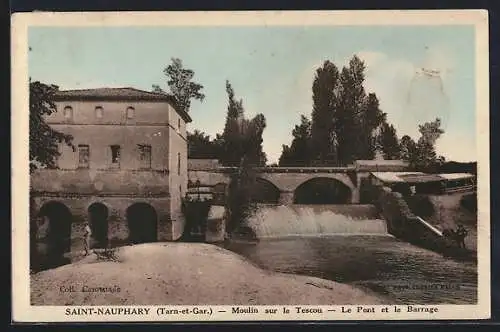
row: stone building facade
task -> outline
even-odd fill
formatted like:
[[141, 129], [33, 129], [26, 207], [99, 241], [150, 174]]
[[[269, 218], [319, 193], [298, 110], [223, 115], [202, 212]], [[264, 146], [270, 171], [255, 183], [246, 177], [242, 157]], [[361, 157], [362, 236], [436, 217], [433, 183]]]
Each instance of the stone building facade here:
[[192, 120], [187, 113], [176, 110], [170, 97], [163, 94], [153, 93], [130, 88], [101, 88], [97, 89], [60, 91], [56, 97], [57, 111], [46, 118], [46, 122], [56, 130], [73, 136], [73, 148], [63, 144], [59, 146], [61, 154], [57, 161], [58, 169], [41, 169], [32, 174], [30, 186], [32, 210], [39, 217], [37, 237], [48, 251], [62, 253], [82, 249], [84, 221], [88, 221], [92, 230], [93, 245], [97, 247], [117, 243], [136, 243], [179, 239], [182, 234], [184, 224], [181, 208], [181, 200], [187, 189], [187, 155], [186, 124]]

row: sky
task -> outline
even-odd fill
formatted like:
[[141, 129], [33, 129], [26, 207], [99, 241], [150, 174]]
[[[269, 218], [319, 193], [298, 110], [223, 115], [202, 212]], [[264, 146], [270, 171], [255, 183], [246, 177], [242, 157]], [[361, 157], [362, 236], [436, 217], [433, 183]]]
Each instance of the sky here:
[[341, 69], [355, 53], [366, 63], [365, 90], [376, 93], [380, 101], [380, 107], [387, 115], [388, 121], [395, 126], [399, 137], [406, 134], [418, 139], [418, 124], [440, 117], [445, 134], [437, 141], [437, 152], [448, 160], [476, 161], [476, 119], [474, 26], [423, 26], [328, 26], [166, 27], [29, 27], [29, 74], [32, 80], [57, 85], [62, 89], [79, 89], [103, 87], [133, 87], [149, 91], [154, 83], [168, 89], [163, 71], [173, 56], [182, 59], [184, 66], [195, 71], [194, 80], [204, 85], [204, 102], [193, 101], [190, 112], [193, 122], [188, 125], [188, 130], [198, 129], [214, 137], [223, 130], [227, 109], [226, 79], [231, 82], [237, 98], [242, 98], [247, 118], [261, 112], [265, 115], [267, 126], [265, 130], [263, 147], [269, 163], [278, 162], [283, 144], [291, 144], [293, 127], [300, 122], [300, 114], [310, 117], [312, 109], [312, 83], [316, 69], [327, 59], [333, 62]]

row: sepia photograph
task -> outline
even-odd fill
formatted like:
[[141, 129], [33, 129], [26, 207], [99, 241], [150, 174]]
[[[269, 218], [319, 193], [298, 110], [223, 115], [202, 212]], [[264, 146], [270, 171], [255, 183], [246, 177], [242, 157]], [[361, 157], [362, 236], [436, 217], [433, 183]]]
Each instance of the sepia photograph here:
[[38, 321], [91, 320], [299, 320], [489, 318], [489, 282], [488, 19], [485, 11], [345, 12], [109, 13], [49, 13], [21, 14], [13, 19], [13, 196], [13, 290], [14, 309], [22, 319]]

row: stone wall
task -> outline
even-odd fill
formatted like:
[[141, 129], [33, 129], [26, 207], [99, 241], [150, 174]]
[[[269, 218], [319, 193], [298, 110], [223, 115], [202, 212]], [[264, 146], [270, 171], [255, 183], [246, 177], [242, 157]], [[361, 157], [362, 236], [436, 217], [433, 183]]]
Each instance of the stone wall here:
[[416, 215], [412, 213], [401, 193], [393, 192], [390, 188], [381, 186], [373, 186], [375, 200], [374, 203], [385, 220], [386, 220], [389, 233], [401, 239], [426, 248], [439, 251], [445, 250], [448, 245], [442, 236], [437, 234], [418, 219]]
[[[157, 216], [157, 238], [159, 241], [172, 240], [175, 236], [172, 225], [170, 216], [169, 205], [170, 199], [167, 197], [135, 197], [101, 196], [39, 196], [33, 195], [32, 201], [35, 206], [33, 208], [36, 214], [41, 209], [44, 204], [51, 202], [56, 202], [61, 203], [71, 211], [71, 220], [67, 221], [71, 224], [71, 251], [78, 251], [83, 249], [83, 242], [84, 222], [89, 221], [88, 207], [94, 203], [100, 203], [105, 205], [108, 209], [108, 240], [112, 243], [126, 243], [129, 235], [129, 229], [126, 216], [128, 208], [136, 203], [146, 203], [153, 207]], [[37, 237], [42, 241], [43, 237], [41, 233], [43, 232], [47, 225], [39, 225]]]

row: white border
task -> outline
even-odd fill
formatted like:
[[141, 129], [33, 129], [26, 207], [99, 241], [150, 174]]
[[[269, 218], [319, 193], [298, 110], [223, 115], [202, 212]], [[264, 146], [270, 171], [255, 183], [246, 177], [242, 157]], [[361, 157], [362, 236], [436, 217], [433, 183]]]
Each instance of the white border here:
[[[11, 319], [15, 322], [59, 322], [138, 321], [177, 321], [274, 320], [357, 320], [482, 319], [490, 317], [490, 263], [489, 114], [488, 13], [484, 10], [442, 10], [380, 11], [279, 11], [251, 12], [129, 12], [28, 13], [17, 13], [12, 16], [12, 166], [12, 255], [13, 261], [12, 278], [13, 314]], [[286, 315], [282, 313], [284, 306], [277, 306], [279, 314], [271, 315], [264, 314], [242, 315], [231, 314], [231, 306], [197, 306], [212, 309], [213, 315], [198, 315], [156, 316], [156, 306], [146, 306], [151, 309], [149, 315], [111, 316], [65, 316], [64, 307], [52, 306], [31, 306], [29, 287], [29, 214], [28, 117], [28, 27], [35, 26], [126, 26], [251, 26], [272, 25], [276, 26], [301, 25], [475, 25], [476, 91], [478, 175], [478, 305], [439, 305], [437, 313], [405, 313], [406, 306], [400, 306], [401, 313], [368, 314], [354, 313], [347, 315], [339, 313], [341, 307], [313, 306], [323, 308], [323, 314], [298, 314]], [[294, 306], [285, 306], [294, 312]], [[379, 312], [383, 306], [375, 306]], [[217, 312], [226, 309], [226, 314]], [[333, 308], [337, 312], [327, 312]]]

